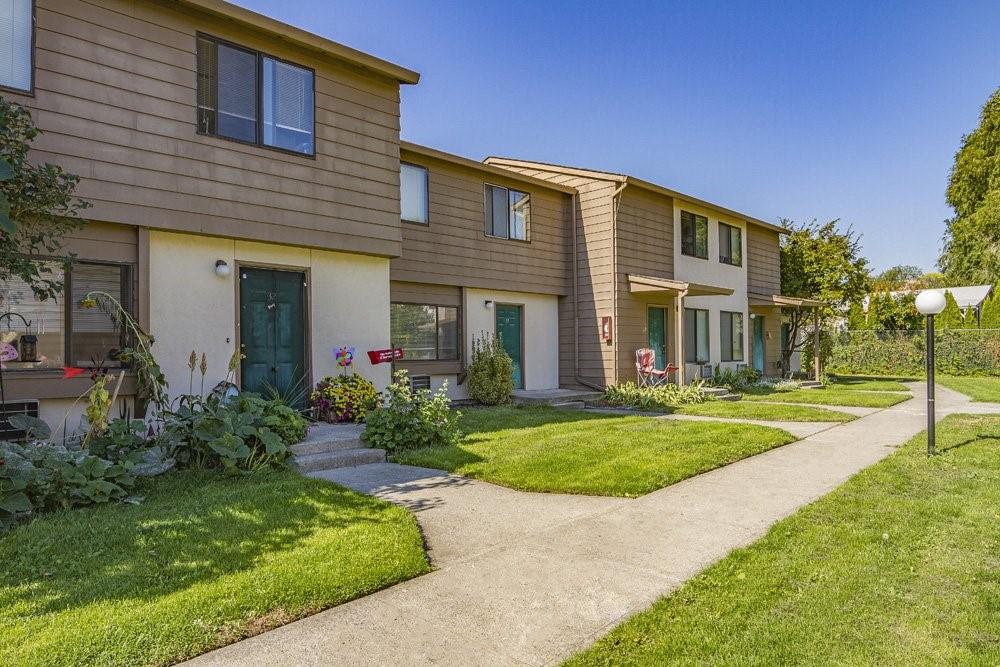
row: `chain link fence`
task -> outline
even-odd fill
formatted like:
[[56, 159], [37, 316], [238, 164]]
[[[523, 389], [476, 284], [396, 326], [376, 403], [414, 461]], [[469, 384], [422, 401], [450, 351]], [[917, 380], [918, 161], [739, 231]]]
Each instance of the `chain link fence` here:
[[[924, 374], [926, 354], [926, 331], [920, 330], [862, 330], [838, 332], [829, 336], [831, 345], [827, 355], [827, 371], [841, 374], [907, 376], [920, 376]], [[952, 375], [1000, 376], [1000, 329], [943, 329], [935, 331], [936, 372]]]

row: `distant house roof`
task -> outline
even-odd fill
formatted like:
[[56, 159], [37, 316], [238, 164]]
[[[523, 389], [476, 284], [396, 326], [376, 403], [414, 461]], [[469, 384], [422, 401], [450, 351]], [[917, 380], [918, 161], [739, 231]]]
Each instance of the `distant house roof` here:
[[933, 291], [943, 294], [947, 292], [951, 293], [959, 308], [964, 309], [972, 307], [973, 308], [980, 306], [989, 296], [993, 289], [993, 285], [978, 285], [974, 286], [952, 287], [930, 289], [922, 291]]

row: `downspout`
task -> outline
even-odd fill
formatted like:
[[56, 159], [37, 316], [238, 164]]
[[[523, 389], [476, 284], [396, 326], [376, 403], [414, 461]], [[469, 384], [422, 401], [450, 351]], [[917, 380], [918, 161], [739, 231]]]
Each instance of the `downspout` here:
[[579, 194], [575, 192], [571, 197], [572, 242], [573, 246], [572, 257], [573, 266], [572, 270], [573, 288], [574, 363], [574, 379], [576, 383], [594, 390], [603, 391], [602, 387], [582, 378], [580, 374], [580, 367], [579, 334], [580, 330], [579, 313], [579, 279], [577, 214], [576, 210]]
[[619, 380], [619, 334], [618, 321], [619, 317], [618, 302], [618, 255], [617, 232], [618, 212], [621, 200], [621, 194], [628, 185], [626, 176], [612, 195], [612, 264], [613, 286], [612, 296], [613, 348], [613, 384], [617, 384]]

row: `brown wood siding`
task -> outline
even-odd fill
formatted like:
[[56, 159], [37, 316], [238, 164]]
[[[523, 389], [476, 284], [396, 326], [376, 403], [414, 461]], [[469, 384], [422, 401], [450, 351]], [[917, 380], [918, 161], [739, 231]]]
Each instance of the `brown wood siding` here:
[[[617, 221], [617, 242], [618, 264], [617, 268], [618, 310], [617, 334], [618, 338], [618, 381], [635, 380], [635, 350], [648, 347], [648, 306], [655, 305], [667, 307], [670, 321], [668, 328], [673, 326], [673, 299], [663, 296], [638, 297], [629, 291], [628, 275], [633, 274], [672, 279], [674, 271], [673, 222], [673, 198], [627, 186], [621, 195]], [[668, 337], [668, 354], [673, 358], [672, 337]]]
[[747, 236], [748, 259], [747, 270], [748, 290], [750, 294], [769, 296], [781, 293], [779, 233], [749, 224]]
[[[403, 151], [403, 161], [428, 169], [429, 205], [429, 224], [402, 223], [403, 248], [401, 256], [390, 261], [391, 280], [562, 295], [571, 293], [571, 195], [421, 155]], [[492, 238], [485, 235], [484, 202], [484, 186], [486, 182], [530, 193], [531, 199], [528, 242]]]
[[[8, 95], [29, 108], [43, 133], [35, 143], [34, 160], [56, 162], [82, 178], [77, 192], [95, 205], [87, 214], [91, 219], [171, 230], [389, 256], [400, 254], [398, 183], [399, 119], [399, 84], [231, 23], [169, 3], [123, 0], [37, 0], [35, 96]], [[200, 31], [315, 69], [315, 159], [196, 133], [196, 33]]]

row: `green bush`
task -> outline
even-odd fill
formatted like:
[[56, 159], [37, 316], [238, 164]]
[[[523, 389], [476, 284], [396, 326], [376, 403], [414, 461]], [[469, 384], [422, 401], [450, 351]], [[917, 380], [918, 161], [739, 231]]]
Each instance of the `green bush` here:
[[[925, 331], [852, 331], [841, 333], [834, 337], [831, 353], [827, 366], [829, 372], [842, 374], [904, 376], [919, 376], [925, 372], [926, 344]], [[1000, 375], [1000, 329], [942, 329], [935, 332], [935, 358], [937, 371], [948, 375], [987, 376]]]
[[318, 420], [334, 423], [347, 422], [363, 423], [367, 412], [378, 402], [378, 393], [374, 385], [361, 375], [354, 373], [347, 375], [328, 376], [318, 383], [310, 397], [310, 403]]
[[405, 370], [396, 371], [393, 382], [386, 390], [384, 400], [368, 414], [366, 429], [363, 435], [365, 441], [375, 447], [391, 452], [428, 447], [455, 445], [461, 436], [456, 424], [462, 414], [452, 410], [446, 392], [446, 385], [433, 393], [426, 389], [413, 390]]
[[468, 372], [469, 392], [470, 398], [484, 405], [497, 405], [509, 403], [514, 390], [514, 367], [513, 362], [502, 346], [502, 342], [498, 337], [485, 334], [480, 338], [473, 340], [472, 354]]
[[725, 387], [733, 391], [740, 391], [756, 383], [761, 377], [755, 369], [747, 367], [735, 371], [730, 369], [722, 369], [720, 365], [716, 365], [711, 383], [715, 387]]
[[690, 404], [701, 403], [709, 399], [700, 382], [687, 385], [663, 384], [653, 387], [641, 387], [632, 381], [610, 386], [606, 389], [604, 399], [610, 405], [636, 408], [644, 410], [650, 410], [667, 408]]
[[290, 455], [289, 446], [304, 437], [306, 430], [306, 420], [291, 408], [276, 400], [266, 400], [253, 393], [243, 393], [227, 399], [214, 394], [204, 398], [197, 396], [184, 396], [176, 410], [165, 414], [164, 431], [171, 447], [171, 454], [179, 464], [224, 469], [229, 475], [270, 465], [281, 467]]

